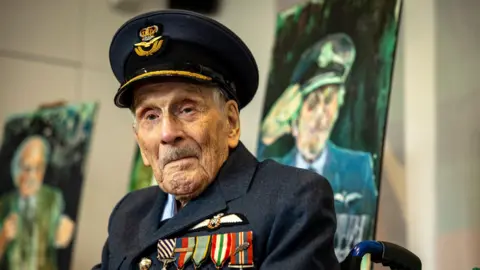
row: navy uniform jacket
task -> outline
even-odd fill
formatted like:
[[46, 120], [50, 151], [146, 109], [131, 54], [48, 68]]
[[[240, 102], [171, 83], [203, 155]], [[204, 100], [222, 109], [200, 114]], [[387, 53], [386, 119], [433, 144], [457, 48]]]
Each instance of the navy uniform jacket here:
[[[357, 193], [362, 195], [362, 197], [347, 205], [340, 198], [336, 198], [336, 213], [363, 214], [374, 216], [376, 212], [376, 203], [378, 194], [373, 172], [373, 162], [370, 154], [366, 152], [350, 150], [336, 146], [331, 141], [327, 141], [326, 146], [327, 156], [325, 165], [322, 171], [315, 171], [327, 179], [330, 183], [336, 195], [348, 196], [350, 194]], [[279, 162], [286, 165], [295, 166], [295, 158], [298, 150], [294, 147], [290, 152], [283, 157]]]
[[[286, 269], [305, 269], [334, 270], [339, 269], [339, 264], [334, 252], [334, 235], [336, 228], [333, 193], [330, 185], [323, 177], [315, 173], [283, 165], [270, 160], [259, 163], [241, 143], [231, 154], [221, 169], [215, 181], [197, 198], [191, 201], [172, 218], [161, 222], [160, 220], [167, 195], [156, 186], [129, 193], [117, 204], [110, 217], [108, 229], [109, 235], [103, 250], [101, 263], [93, 269], [138, 269], [138, 263], [145, 257], [151, 258], [153, 264], [150, 269], [160, 269], [162, 264], [155, 257], [157, 253], [156, 247], [158, 239], [165, 239], [236, 232], [253, 231], [253, 254], [255, 269], [271, 270]], [[194, 226], [218, 213], [237, 214], [244, 222], [221, 226], [213, 231], [206, 228], [194, 231], [189, 230]], [[211, 260], [207, 260], [200, 269], [215, 269]], [[193, 264], [189, 263], [184, 269], [193, 269]], [[222, 269], [228, 269], [228, 260]], [[168, 269], [177, 269], [172, 263]]]
[[[371, 239], [371, 235], [376, 213], [376, 207], [378, 194], [373, 172], [373, 163], [370, 153], [359, 151], [350, 150], [336, 146], [331, 141], [327, 141], [325, 148], [327, 154], [323, 168], [312, 168], [318, 173], [325, 177], [330, 183], [334, 192], [335, 206], [337, 217], [337, 231], [335, 247], [339, 260], [343, 260], [354, 246], [359, 242], [367, 239]], [[296, 157], [298, 150], [294, 147], [287, 154], [279, 158], [272, 158], [283, 164], [296, 167]]]

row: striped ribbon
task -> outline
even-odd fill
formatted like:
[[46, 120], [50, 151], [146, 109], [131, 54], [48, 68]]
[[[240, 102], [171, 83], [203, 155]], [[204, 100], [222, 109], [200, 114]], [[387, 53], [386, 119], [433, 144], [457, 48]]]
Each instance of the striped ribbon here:
[[232, 250], [234, 250], [231, 255], [229, 267], [232, 268], [249, 268], [253, 267], [253, 242], [252, 244], [253, 234], [251, 230], [247, 232], [240, 232], [232, 234]]
[[175, 247], [176, 239], [160, 239], [157, 244], [157, 259], [163, 262], [163, 269], [166, 269], [168, 264], [174, 261], [174, 251]]
[[233, 234], [230, 233], [226, 234], [220, 234], [212, 236], [211, 258], [217, 269], [220, 269], [231, 254], [232, 250], [232, 235]]
[[175, 259], [177, 267], [177, 270], [182, 270], [189, 261], [191, 258], [193, 254], [195, 245], [195, 238], [193, 237], [187, 237], [183, 238], [177, 238], [176, 242], [175, 253]]

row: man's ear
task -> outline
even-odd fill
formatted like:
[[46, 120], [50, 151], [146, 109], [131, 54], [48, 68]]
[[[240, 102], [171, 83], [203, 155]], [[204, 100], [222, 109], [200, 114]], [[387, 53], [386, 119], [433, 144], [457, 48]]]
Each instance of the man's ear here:
[[231, 100], [228, 100], [225, 105], [224, 110], [225, 108], [225, 113], [227, 117], [228, 125], [228, 144], [230, 148], [234, 148], [238, 145], [240, 137], [240, 119], [238, 105], [235, 101]]
[[139, 139], [137, 130], [134, 125], [132, 128], [133, 130], [135, 139], [139, 148], [140, 153], [142, 158], [142, 160], [145, 166], [150, 166], [150, 163], [146, 157], [146, 156], [143, 149]]

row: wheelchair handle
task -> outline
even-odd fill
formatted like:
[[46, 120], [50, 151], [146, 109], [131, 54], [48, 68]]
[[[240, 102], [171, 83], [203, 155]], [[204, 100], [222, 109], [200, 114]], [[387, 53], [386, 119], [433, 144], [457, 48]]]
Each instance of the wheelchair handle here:
[[379, 241], [363, 241], [355, 246], [342, 264], [342, 270], [356, 270], [360, 269], [362, 257], [367, 254], [371, 254], [371, 261], [374, 263], [379, 263], [392, 269], [409, 270], [421, 270], [422, 265], [420, 259], [414, 254], [408, 250], [398, 245], [389, 242]]

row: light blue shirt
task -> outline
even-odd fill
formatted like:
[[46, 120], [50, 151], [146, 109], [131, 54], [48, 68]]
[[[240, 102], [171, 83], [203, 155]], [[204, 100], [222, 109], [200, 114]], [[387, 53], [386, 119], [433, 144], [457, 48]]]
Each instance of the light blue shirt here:
[[302, 169], [306, 169], [313, 168], [318, 174], [322, 174], [324, 170], [324, 166], [325, 166], [328, 153], [327, 152], [326, 148], [324, 148], [322, 152], [319, 157], [318, 157], [311, 163], [307, 162], [298, 151], [295, 158], [296, 165], [295, 163], [296, 168], [297, 167]]
[[177, 212], [176, 201], [174, 196], [170, 194], [168, 194], [167, 201], [164, 208], [161, 218], [161, 221], [172, 218]]

